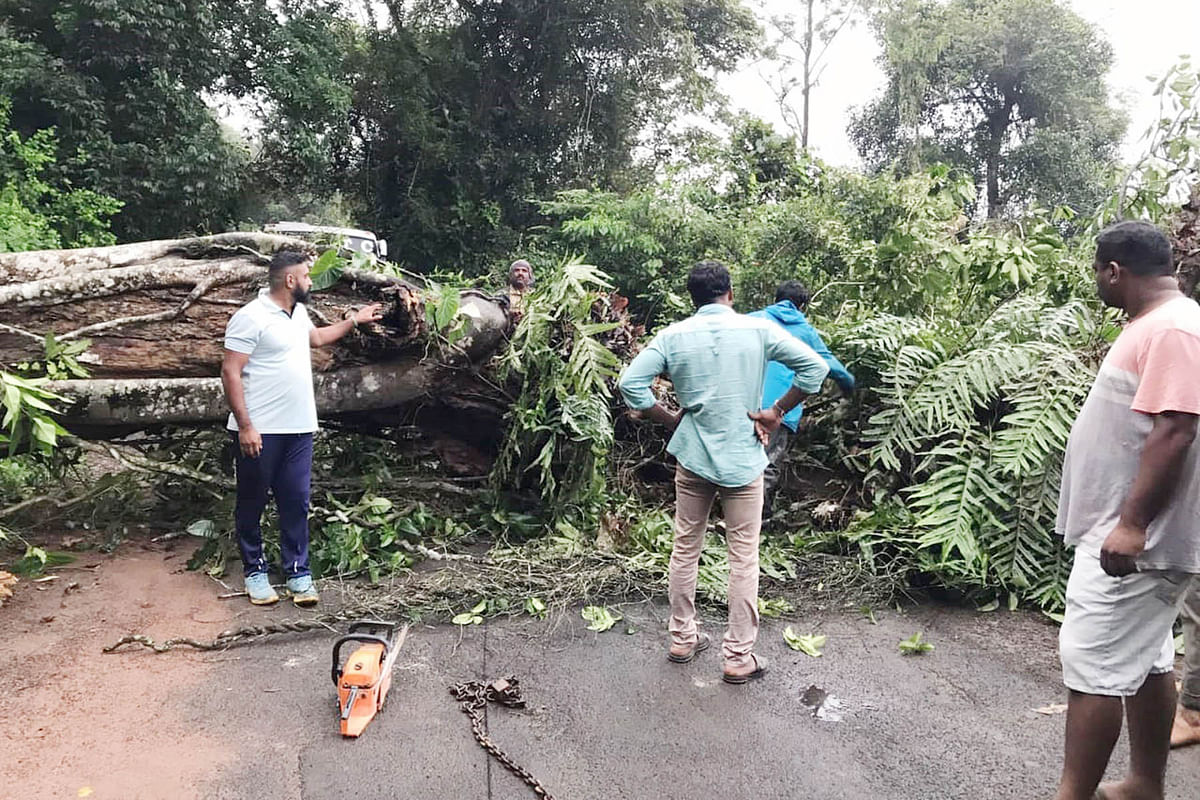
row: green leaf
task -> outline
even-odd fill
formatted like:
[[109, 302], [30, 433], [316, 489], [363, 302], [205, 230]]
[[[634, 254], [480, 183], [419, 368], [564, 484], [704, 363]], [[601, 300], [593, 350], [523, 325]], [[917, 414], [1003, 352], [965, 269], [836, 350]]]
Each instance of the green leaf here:
[[461, 626], [472, 625], [477, 625], [482, 622], [482, 618], [478, 615], [471, 612], [463, 612], [453, 617], [451, 621], [453, 624]]
[[215, 523], [210, 519], [197, 519], [187, 526], [186, 531], [189, 535], [200, 537], [211, 538], [215, 536], [217, 531]]
[[606, 607], [598, 606], [587, 606], [582, 609], [581, 614], [582, 618], [589, 621], [588, 630], [600, 632], [606, 631], [612, 628], [616, 623], [622, 619], [621, 615], [612, 613]]
[[905, 655], [921, 655], [932, 651], [935, 649], [934, 645], [923, 640], [922, 633], [918, 631], [912, 636], [900, 642], [898, 646], [901, 653]]
[[35, 417], [31, 419], [32, 434], [34, 439], [42, 445], [44, 449], [49, 449], [55, 447], [57, 436], [57, 426], [50, 421], [43, 418]]
[[371, 512], [375, 514], [383, 514], [391, 510], [393, 506], [392, 501], [385, 497], [371, 497], [368, 502], [368, 507]]
[[760, 615], [767, 618], [778, 618], [790, 613], [794, 610], [792, 604], [784, 598], [774, 598], [770, 600], [766, 600], [759, 595], [758, 602], [758, 607]]
[[324, 252], [316, 261], [310, 269], [309, 275], [312, 280], [312, 291], [321, 291], [332, 286], [340, 279], [345, 267], [345, 262], [338, 253], [337, 249], [333, 248]]
[[539, 597], [530, 597], [526, 599], [524, 607], [527, 614], [538, 619], [544, 619], [547, 612], [547, 608], [544, 602]]
[[323, 275], [330, 270], [340, 266], [344, 263], [338, 252], [337, 248], [332, 248], [325, 251], [314, 263], [310, 270], [309, 275], [314, 280]]
[[481, 614], [485, 612], [487, 608], [487, 600], [485, 599], [480, 601], [471, 609], [471, 613], [476, 614]]
[[436, 308], [434, 317], [435, 321], [435, 326], [439, 331], [448, 327], [453, 321], [458, 311], [460, 301], [457, 291], [451, 290], [445, 290], [442, 294], [438, 301]]
[[783, 632], [784, 640], [790, 649], [801, 652], [815, 658], [822, 657], [827, 638], [825, 635], [808, 634], [800, 635], [795, 632], [792, 627], [788, 625]]
[[320, 276], [313, 279], [311, 290], [317, 292], [327, 289], [337, 283], [341, 276], [343, 271], [342, 267], [334, 267], [322, 273]]

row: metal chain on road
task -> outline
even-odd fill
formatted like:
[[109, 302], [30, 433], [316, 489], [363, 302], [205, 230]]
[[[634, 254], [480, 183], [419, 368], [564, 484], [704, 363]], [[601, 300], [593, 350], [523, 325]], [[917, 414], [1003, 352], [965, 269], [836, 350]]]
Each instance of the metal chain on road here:
[[518, 679], [512, 675], [489, 684], [478, 681], [468, 681], [449, 687], [449, 691], [461, 705], [461, 710], [470, 717], [473, 734], [480, 746], [506, 768], [528, 785], [539, 798], [555, 800], [548, 790], [526, 769], [515, 762], [493, 742], [484, 730], [483, 712], [489, 701], [511, 708], [523, 708], [526, 704], [520, 692]]
[[174, 638], [159, 642], [145, 635], [126, 635], [113, 644], [103, 648], [103, 653], [112, 653], [126, 645], [139, 644], [158, 653], [166, 652], [179, 645], [184, 645], [198, 650], [209, 651], [223, 649], [241, 641], [278, 634], [306, 632], [316, 630], [332, 630], [331, 623], [342, 621], [354, 616], [343, 613], [295, 620], [285, 620], [241, 627], [224, 631], [211, 641], [202, 641], [186, 637]]

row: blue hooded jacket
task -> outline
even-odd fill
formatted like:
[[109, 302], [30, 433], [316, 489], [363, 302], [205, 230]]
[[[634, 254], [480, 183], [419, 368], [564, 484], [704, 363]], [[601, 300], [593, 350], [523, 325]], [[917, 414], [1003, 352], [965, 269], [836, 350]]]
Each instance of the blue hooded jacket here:
[[[829, 377], [835, 380], [844, 391], [849, 392], [855, 388], [855, 378], [831, 352], [803, 313], [790, 300], [784, 300], [748, 315], [772, 320], [811, 348], [826, 361], [830, 368]], [[770, 361], [767, 366], [764, 381], [762, 408], [768, 408], [785, 394], [792, 384], [794, 373], [781, 363]], [[798, 405], [784, 417], [783, 424], [794, 432], [803, 413], [802, 405]]]

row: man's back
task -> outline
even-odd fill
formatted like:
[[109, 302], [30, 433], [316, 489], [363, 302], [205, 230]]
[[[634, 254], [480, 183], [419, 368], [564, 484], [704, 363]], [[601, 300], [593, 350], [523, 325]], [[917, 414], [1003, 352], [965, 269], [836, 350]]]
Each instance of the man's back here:
[[684, 414], [668, 448], [687, 469], [721, 486], [742, 486], [757, 478], [768, 462], [747, 413], [758, 410], [767, 360], [788, 360], [796, 370], [798, 382], [809, 392], [819, 388], [828, 368], [812, 350], [769, 321], [738, 314], [729, 306], [715, 303], [702, 306], [695, 315], [661, 331], [621, 377], [621, 389], [632, 408], [645, 408], [652, 403], [647, 386], [661, 372], [669, 374]]
[[[829, 375], [847, 394], [855, 389], [855, 378], [831, 352], [820, 335], [794, 303], [785, 300], [751, 313], [752, 317], [768, 319], [784, 328], [787, 332], [812, 348], [829, 365]], [[769, 406], [783, 395], [790, 386], [793, 378], [792, 371], [782, 364], [774, 361], [768, 365], [764, 381], [763, 407]], [[784, 417], [783, 424], [795, 432], [803, 412], [803, 405], [798, 405]]]

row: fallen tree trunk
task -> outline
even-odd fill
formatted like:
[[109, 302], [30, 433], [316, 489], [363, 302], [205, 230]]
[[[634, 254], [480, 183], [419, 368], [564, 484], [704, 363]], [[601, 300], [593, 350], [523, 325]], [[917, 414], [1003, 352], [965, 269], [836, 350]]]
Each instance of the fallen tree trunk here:
[[[0, 342], [0, 366], [41, 359], [47, 332], [61, 341], [85, 338], [92, 344], [78, 360], [90, 371], [91, 379], [55, 382], [53, 390], [74, 400], [63, 423], [81, 435], [102, 438], [158, 424], [193, 424], [224, 420], [227, 411], [219, 379], [224, 330], [230, 316], [264, 285], [269, 255], [281, 249], [313, 250], [311, 243], [279, 236], [240, 233], [201, 238], [140, 243], [113, 247], [0, 255]], [[351, 309], [374, 301], [385, 305], [381, 322], [360, 327], [333, 346], [312, 351], [319, 413], [327, 416], [394, 409], [433, 392], [468, 364], [488, 358], [502, 343], [510, 322], [505, 309], [482, 293], [463, 292], [458, 308], [465, 332], [453, 349], [437, 345], [426, 328], [423, 290], [396, 276], [347, 268], [333, 286], [314, 295], [307, 308], [318, 327], [339, 320]]]

